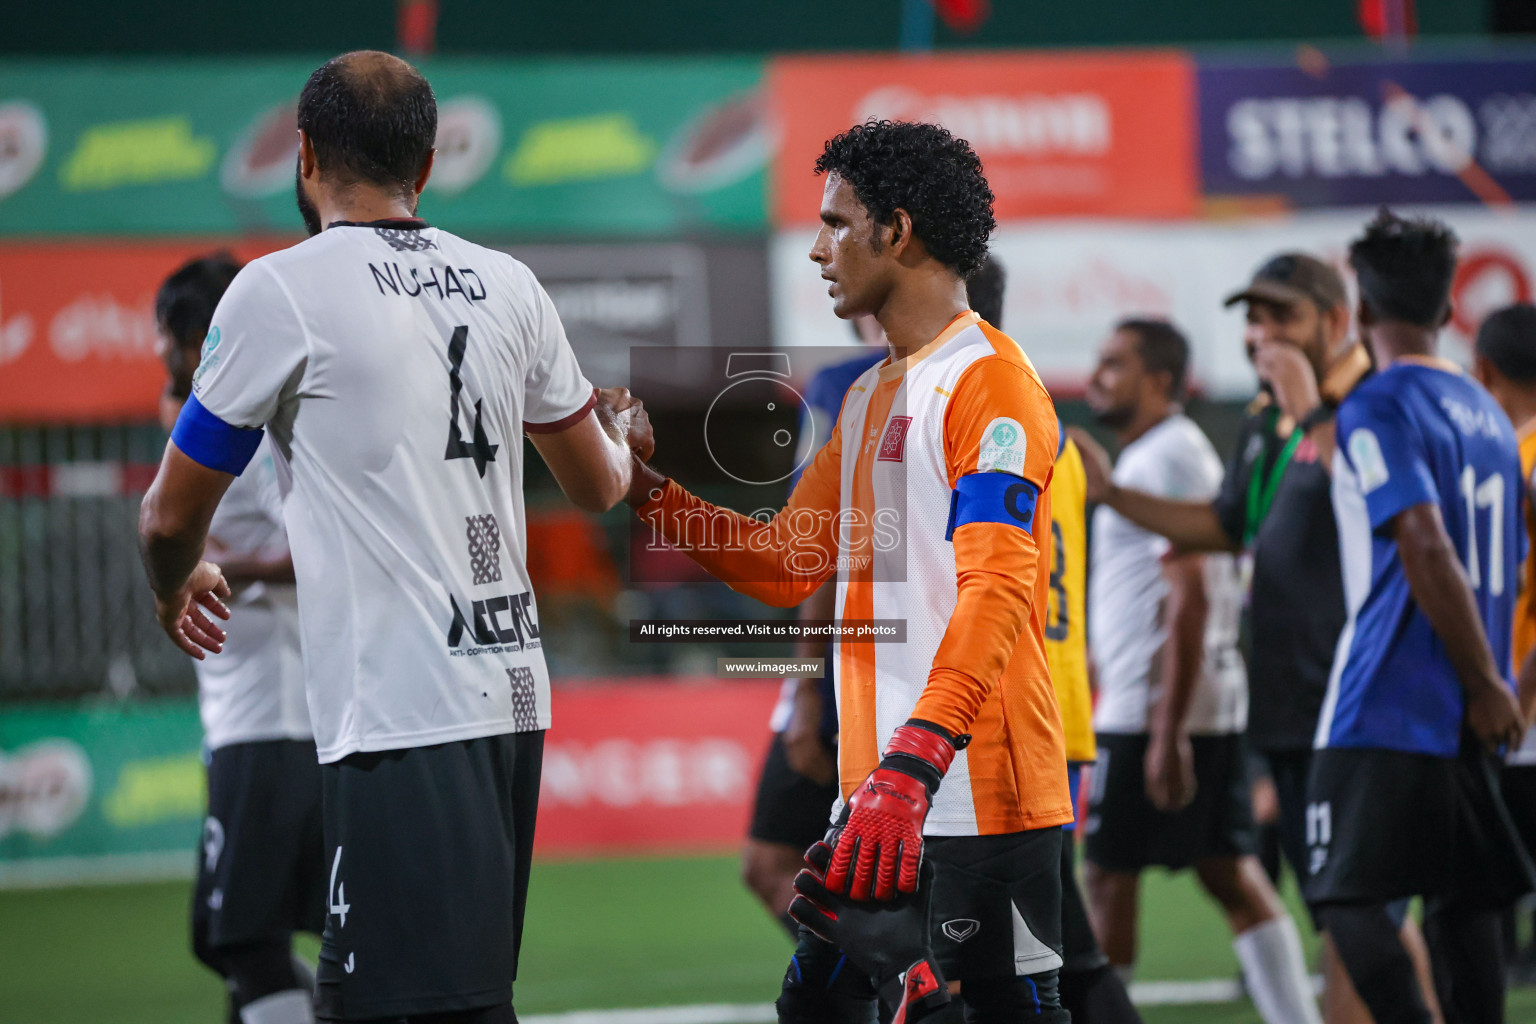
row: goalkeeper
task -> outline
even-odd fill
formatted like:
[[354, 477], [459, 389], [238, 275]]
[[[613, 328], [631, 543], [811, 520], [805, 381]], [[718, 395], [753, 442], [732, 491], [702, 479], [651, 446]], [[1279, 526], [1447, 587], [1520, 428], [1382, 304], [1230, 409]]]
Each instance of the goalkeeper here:
[[[804, 928], [779, 1001], [780, 1021], [809, 1024], [873, 1020], [873, 982], [897, 992], [892, 1010], [911, 1024], [948, 998], [945, 979], [959, 982], [968, 1022], [1065, 1021], [1056, 992], [1061, 956], [1061, 826], [1072, 820], [1062, 726], [1043, 646], [1050, 559], [1050, 481], [1059, 438], [1053, 403], [1020, 347], [968, 308], [965, 279], [981, 265], [994, 222], [991, 193], [971, 146], [934, 125], [870, 122], [829, 140], [815, 170], [826, 175], [820, 230], [812, 250], [840, 318], [875, 315], [893, 351], [849, 388], [837, 425], [778, 515], [767, 524], [706, 503], [642, 464], [627, 499], [650, 527], [736, 590], [774, 605], [795, 606], [835, 574], [839, 619], [904, 619], [905, 643], [839, 642], [834, 651], [840, 728], [839, 798], [829, 845], [815, 850], [796, 905]], [[845, 969], [839, 945], [862, 971]]]

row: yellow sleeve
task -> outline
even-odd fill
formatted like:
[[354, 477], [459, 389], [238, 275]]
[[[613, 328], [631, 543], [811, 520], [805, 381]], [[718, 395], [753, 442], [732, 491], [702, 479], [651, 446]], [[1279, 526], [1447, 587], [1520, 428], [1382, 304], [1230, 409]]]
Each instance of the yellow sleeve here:
[[1050, 486], [1052, 539], [1049, 581], [1050, 597], [1044, 632], [1046, 657], [1061, 713], [1068, 761], [1088, 762], [1096, 759], [1096, 745], [1092, 725], [1092, 700], [1088, 669], [1086, 618], [1086, 480], [1081, 454], [1069, 438], [1060, 450]]

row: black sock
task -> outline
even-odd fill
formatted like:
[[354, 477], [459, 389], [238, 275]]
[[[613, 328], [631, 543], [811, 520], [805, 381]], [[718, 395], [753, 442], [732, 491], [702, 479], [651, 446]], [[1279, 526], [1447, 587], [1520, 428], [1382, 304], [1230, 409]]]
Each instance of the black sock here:
[[1096, 1024], [1142, 1024], [1142, 1019], [1129, 998], [1124, 983], [1110, 965], [1106, 964], [1086, 971], [1061, 971], [1059, 984], [1061, 1005], [1071, 1014], [1072, 1020]]
[[1412, 961], [1384, 904], [1348, 905], [1326, 905], [1319, 912], [1321, 924], [1332, 937], [1340, 958], [1354, 985], [1377, 1024], [1430, 1024], [1431, 1018], [1422, 1000]]
[[1503, 1024], [1506, 987], [1499, 910], [1471, 910], [1441, 901], [1430, 901], [1426, 908], [1424, 931], [1434, 969], [1436, 989], [1447, 1024]]

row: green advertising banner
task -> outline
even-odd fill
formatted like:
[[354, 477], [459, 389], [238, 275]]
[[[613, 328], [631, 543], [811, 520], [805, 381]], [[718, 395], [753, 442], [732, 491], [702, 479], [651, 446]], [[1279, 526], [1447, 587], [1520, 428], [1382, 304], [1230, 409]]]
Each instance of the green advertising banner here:
[[[438, 98], [440, 117], [435, 172], [422, 201], [422, 215], [454, 231], [544, 237], [761, 231], [765, 222], [765, 169], [773, 142], [762, 91], [763, 62], [743, 59], [533, 61], [439, 60], [421, 64]], [[295, 105], [312, 60], [201, 62], [13, 62], [0, 66], [0, 236], [245, 233], [296, 232], [302, 228], [292, 198], [296, 146]]]
[[202, 732], [195, 701], [179, 700], [85, 707], [73, 706], [0, 707], [0, 885], [60, 882], [136, 874], [192, 873], [205, 802], [205, 784], [200, 752]]

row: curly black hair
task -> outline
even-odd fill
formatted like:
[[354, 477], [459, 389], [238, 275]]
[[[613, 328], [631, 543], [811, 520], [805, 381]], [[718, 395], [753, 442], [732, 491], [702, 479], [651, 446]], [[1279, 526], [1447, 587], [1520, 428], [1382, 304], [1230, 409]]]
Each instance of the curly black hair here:
[[1361, 300], [1378, 319], [1395, 320], [1422, 327], [1437, 326], [1448, 305], [1457, 262], [1457, 235], [1443, 223], [1429, 218], [1402, 218], [1383, 206], [1360, 238], [1350, 243], [1349, 261], [1356, 274]]
[[988, 240], [996, 225], [993, 210], [994, 195], [984, 175], [980, 159], [968, 143], [935, 124], [869, 120], [829, 140], [815, 166], [816, 174], [836, 173], [853, 187], [855, 194], [877, 224], [892, 224], [896, 209], [907, 210], [915, 233], [933, 257], [967, 279], [986, 261]]

